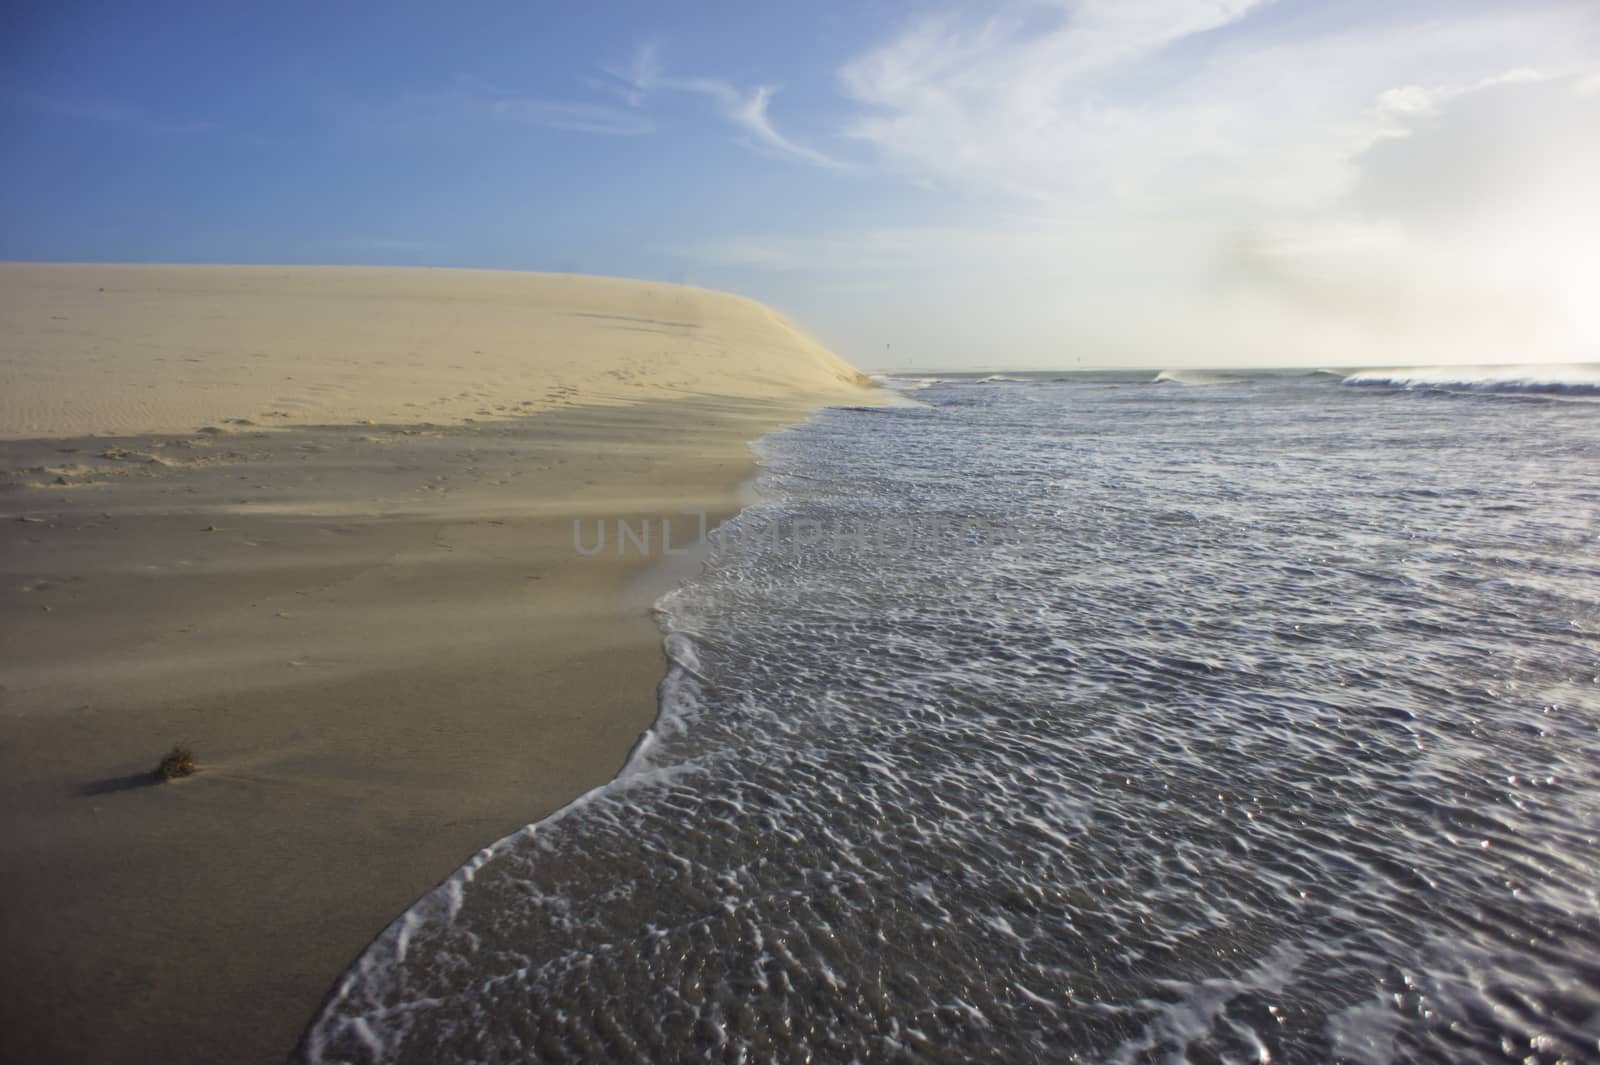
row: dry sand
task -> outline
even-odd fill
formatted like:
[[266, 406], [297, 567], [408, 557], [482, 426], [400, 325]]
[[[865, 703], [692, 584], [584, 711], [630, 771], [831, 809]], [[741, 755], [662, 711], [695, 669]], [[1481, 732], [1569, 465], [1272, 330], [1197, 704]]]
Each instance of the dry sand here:
[[[663, 660], [647, 604], [678, 575], [659, 560], [659, 520], [686, 508], [730, 515], [753, 468], [746, 442], [825, 403], [872, 401], [851, 369], [758, 303], [700, 290], [600, 279], [454, 271], [0, 265], [0, 453], [7, 487], [0, 491], [0, 715], [0, 1034], [14, 1058], [42, 1062], [249, 1062], [282, 1060], [340, 972], [388, 921], [479, 848], [610, 778], [653, 715]], [[606, 517], [656, 522], [655, 558], [578, 555], [571, 522]], [[155, 761], [177, 740], [191, 742], [204, 770], [173, 785], [150, 782]], [[674, 541], [691, 539], [697, 519], [677, 517]]]
[[12, 437], [179, 432], [241, 420], [271, 426], [483, 419], [569, 405], [702, 395], [760, 398], [838, 392], [857, 372], [766, 306], [737, 296], [688, 287], [626, 280], [498, 271], [297, 267], [0, 264], [0, 435]]

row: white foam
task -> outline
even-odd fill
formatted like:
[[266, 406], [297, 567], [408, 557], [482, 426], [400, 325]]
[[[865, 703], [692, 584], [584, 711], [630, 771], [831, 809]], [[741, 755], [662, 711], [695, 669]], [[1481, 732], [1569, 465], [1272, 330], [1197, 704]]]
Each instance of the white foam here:
[[952, 383], [957, 379], [930, 375], [908, 375], [904, 376], [884, 375], [876, 379], [888, 389], [903, 392], [920, 391], [941, 383]]
[[1234, 379], [1228, 375], [1214, 372], [1194, 370], [1174, 370], [1161, 370], [1150, 383], [1170, 383], [1190, 386], [1222, 384]]
[[1600, 394], [1600, 364], [1588, 363], [1562, 364], [1488, 365], [1476, 366], [1435, 366], [1363, 370], [1344, 377], [1343, 384], [1363, 386], [1385, 386], [1397, 388], [1500, 392], [1524, 392], [1566, 394]]
[[1215, 1028], [1226, 1023], [1232, 1032], [1254, 1044], [1259, 1062], [1271, 1061], [1258, 1034], [1241, 1024], [1224, 1019], [1228, 1006], [1244, 995], [1255, 994], [1270, 998], [1280, 995], [1293, 978], [1305, 956], [1304, 950], [1293, 944], [1278, 944], [1269, 949], [1253, 967], [1235, 977], [1219, 977], [1190, 981], [1160, 981], [1175, 1001], [1153, 999], [1141, 1004], [1155, 1012], [1141, 1034], [1126, 1041], [1105, 1059], [1109, 1061], [1129, 1063], [1150, 1060], [1162, 1052], [1170, 1053], [1208, 1035]]

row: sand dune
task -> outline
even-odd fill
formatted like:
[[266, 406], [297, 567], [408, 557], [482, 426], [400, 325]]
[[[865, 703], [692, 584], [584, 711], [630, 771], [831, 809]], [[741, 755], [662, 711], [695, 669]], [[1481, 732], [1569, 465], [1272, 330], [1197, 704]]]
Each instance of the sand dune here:
[[[648, 605], [674, 576], [662, 555], [579, 554], [573, 522], [623, 518], [642, 526], [698, 509], [713, 523], [737, 510], [753, 461], [746, 442], [827, 403], [872, 401], [857, 373], [760, 304], [703, 290], [599, 279], [462, 271], [0, 265], [0, 602], [7, 739], [0, 752], [0, 1028], [36, 1062], [281, 1061], [338, 975], [387, 922], [481, 847], [609, 779], [652, 718], [664, 661]], [[154, 784], [150, 769], [180, 739], [196, 749], [203, 770], [180, 784]]]
[[846, 392], [858, 373], [770, 308], [742, 297], [683, 286], [626, 280], [497, 271], [307, 267], [0, 264], [0, 437], [30, 437], [194, 431], [202, 426], [454, 422], [546, 410], [578, 403], [614, 403], [669, 396], [759, 397]]

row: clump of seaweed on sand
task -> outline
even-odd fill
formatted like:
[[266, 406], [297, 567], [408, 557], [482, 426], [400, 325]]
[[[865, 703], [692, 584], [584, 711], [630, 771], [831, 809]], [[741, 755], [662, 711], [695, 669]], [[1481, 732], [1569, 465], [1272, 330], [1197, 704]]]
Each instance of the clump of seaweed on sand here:
[[179, 743], [162, 759], [155, 772], [157, 777], [163, 782], [169, 782], [193, 775], [200, 767], [193, 751], [187, 744]]

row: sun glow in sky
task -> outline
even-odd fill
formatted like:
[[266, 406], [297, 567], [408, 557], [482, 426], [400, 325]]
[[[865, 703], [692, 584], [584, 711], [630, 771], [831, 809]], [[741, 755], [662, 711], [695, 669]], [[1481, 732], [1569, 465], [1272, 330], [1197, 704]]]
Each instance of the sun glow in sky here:
[[1600, 360], [1600, 5], [1588, 0], [1355, 0], [1035, 0], [984, 5], [894, 2], [803, 5], [473, 4], [122, 5], [65, 0], [12, 12], [0, 60], [0, 129], [9, 162], [0, 178], [0, 258], [481, 266], [649, 277], [739, 291], [780, 306], [856, 364], [875, 368], [1398, 364]]

